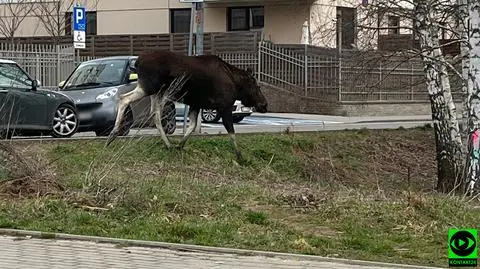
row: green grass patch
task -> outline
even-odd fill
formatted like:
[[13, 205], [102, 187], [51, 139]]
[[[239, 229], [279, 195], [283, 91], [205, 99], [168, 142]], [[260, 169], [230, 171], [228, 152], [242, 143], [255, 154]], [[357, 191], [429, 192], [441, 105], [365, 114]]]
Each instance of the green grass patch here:
[[[23, 199], [0, 199], [0, 227], [36, 230], [48, 233], [55, 232], [228, 247], [318, 255], [391, 262], [443, 266], [447, 265], [447, 234], [449, 226], [476, 227], [479, 209], [458, 199], [450, 198], [432, 193], [436, 174], [433, 134], [430, 128], [385, 131], [360, 130], [337, 132], [237, 135], [238, 142], [247, 161], [245, 165], [236, 164], [231, 143], [227, 136], [192, 137], [183, 151], [166, 150], [159, 138], [119, 139], [106, 149], [103, 142], [96, 141], [44, 143], [29, 150], [42, 153], [42, 158], [65, 188], [60, 195]], [[28, 143], [18, 144], [19, 149], [27, 147]]]

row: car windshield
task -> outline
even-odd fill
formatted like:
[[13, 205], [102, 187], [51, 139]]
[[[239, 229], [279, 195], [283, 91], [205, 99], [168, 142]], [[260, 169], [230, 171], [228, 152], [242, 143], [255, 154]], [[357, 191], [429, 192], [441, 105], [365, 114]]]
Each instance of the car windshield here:
[[87, 63], [82, 63], [74, 72], [71, 76], [66, 82], [62, 90], [73, 90], [79, 88], [89, 87], [104, 86], [118, 85], [122, 83], [123, 79], [124, 72], [126, 64], [126, 60], [121, 59], [119, 60], [106, 60], [98, 61]]
[[16, 64], [12, 63], [0, 63], [0, 88], [7, 88], [28, 89], [32, 89], [32, 82], [22, 69]]

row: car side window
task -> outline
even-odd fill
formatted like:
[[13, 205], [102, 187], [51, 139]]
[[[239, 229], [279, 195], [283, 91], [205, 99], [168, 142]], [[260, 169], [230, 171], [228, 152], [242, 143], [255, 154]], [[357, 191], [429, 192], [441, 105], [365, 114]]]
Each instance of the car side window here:
[[32, 83], [30, 79], [21, 68], [17, 65], [13, 63], [0, 63], [0, 87], [4, 87], [16, 89], [31, 89]]

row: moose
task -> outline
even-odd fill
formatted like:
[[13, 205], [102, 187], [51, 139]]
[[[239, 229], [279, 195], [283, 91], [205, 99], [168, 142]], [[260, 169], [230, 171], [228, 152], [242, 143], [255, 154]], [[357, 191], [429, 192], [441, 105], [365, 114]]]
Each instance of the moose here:
[[171, 143], [166, 135], [161, 122], [164, 104], [167, 97], [173, 98], [178, 102], [184, 103], [190, 107], [188, 115], [190, 122], [188, 127], [177, 148], [182, 149], [197, 125], [197, 121], [200, 109], [216, 109], [221, 116], [223, 125], [230, 137], [234, 147], [236, 156], [239, 161], [243, 160], [241, 152], [236, 142], [233, 124], [232, 108], [235, 100], [240, 100], [245, 106], [252, 107], [259, 113], [266, 113], [268, 104], [250, 68], [244, 70], [231, 65], [215, 55], [188, 56], [164, 50], [149, 50], [140, 54], [135, 63], [134, 68], [138, 76], [138, 82], [135, 90], [119, 96], [117, 116], [114, 127], [107, 141], [106, 147], [117, 137], [123, 121], [124, 112], [130, 103], [135, 102], [150, 95], [151, 105], [151, 112], [154, 116], [155, 124], [167, 148], [171, 148]]

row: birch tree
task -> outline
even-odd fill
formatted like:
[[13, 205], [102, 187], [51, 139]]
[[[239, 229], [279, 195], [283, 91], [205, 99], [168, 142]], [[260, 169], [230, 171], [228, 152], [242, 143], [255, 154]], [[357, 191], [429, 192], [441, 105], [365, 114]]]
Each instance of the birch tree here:
[[424, 64], [425, 76], [427, 88], [430, 100], [436, 141], [437, 167], [438, 177], [437, 190], [444, 192], [451, 191], [461, 183], [462, 159], [462, 144], [456, 110], [452, 95], [445, 59], [441, 50], [438, 35], [439, 28], [434, 19], [437, 17], [435, 13], [435, 7], [433, 1], [420, 0], [416, 0], [414, 10], [415, 17], [414, 24], [416, 29], [415, 34], [418, 36], [420, 44], [420, 54]]
[[455, 13], [456, 15], [457, 29], [457, 33], [460, 44], [459, 43], [460, 51], [461, 68], [462, 96], [463, 96], [462, 101], [463, 106], [462, 117], [462, 123], [463, 127], [461, 131], [462, 135], [462, 141], [466, 141], [467, 131], [468, 105], [467, 107], [468, 99], [468, 85], [469, 63], [469, 55], [468, 32], [468, 26], [467, 28], [468, 21], [468, 17], [467, 0], [457, 0], [457, 4], [458, 8]]
[[468, 141], [467, 170], [466, 178], [467, 186], [466, 190], [469, 195], [473, 194], [479, 178], [480, 174], [480, 91], [480, 2], [477, 0], [474, 1], [470, 0], [468, 2], [469, 26], [469, 51], [468, 94], [467, 106], [468, 112], [468, 131], [469, 137]]
[[0, 33], [10, 40], [11, 44], [18, 29], [27, 16], [33, 15], [33, 11], [35, 6], [32, 0], [2, 0], [0, 3], [0, 10], [1, 14], [0, 19]]
[[[374, 40], [378, 38], [380, 32], [398, 29], [412, 33], [419, 40], [419, 46], [395, 51], [390, 54], [403, 55], [406, 61], [412, 58], [420, 58], [423, 64], [425, 77], [425, 88], [429, 98], [436, 142], [437, 176], [437, 190], [441, 192], [448, 192], [454, 190], [462, 190], [458, 187], [462, 182], [464, 144], [462, 140], [457, 115], [457, 110], [453, 98], [449, 74], [461, 75], [455, 68], [453, 64], [445, 59], [442, 49], [445, 45], [440, 45], [439, 31], [443, 30], [455, 34], [458, 30], [444, 22], [454, 22], [457, 8], [455, 0], [384, 0], [368, 2], [368, 4], [356, 5], [360, 20], [357, 22], [358, 34], [363, 39], [357, 39], [357, 48], [369, 50], [374, 45], [379, 45]], [[398, 17], [401, 25], [393, 29], [385, 23], [385, 19], [389, 16]], [[371, 21], [376, 19], [376, 23]]]

